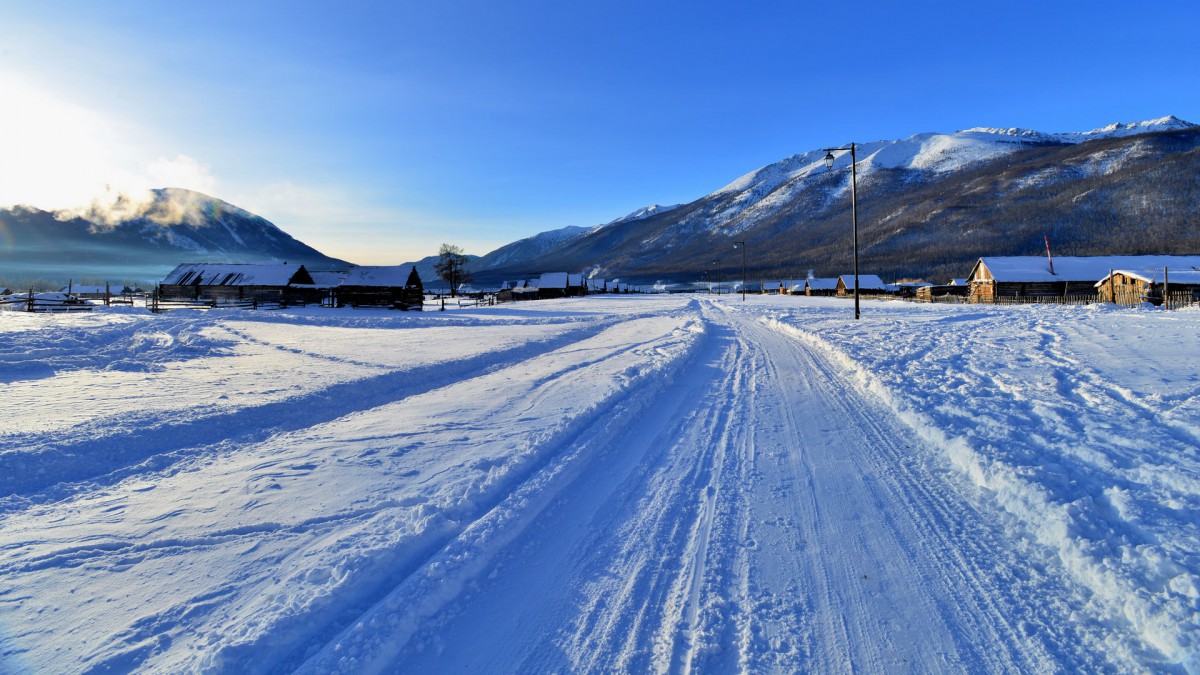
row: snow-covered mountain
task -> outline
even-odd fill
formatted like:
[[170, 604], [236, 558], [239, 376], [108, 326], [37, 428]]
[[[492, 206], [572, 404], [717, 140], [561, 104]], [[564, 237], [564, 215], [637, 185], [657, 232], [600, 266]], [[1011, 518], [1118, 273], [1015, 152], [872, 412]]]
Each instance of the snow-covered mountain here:
[[62, 280], [90, 275], [103, 279], [153, 281], [181, 262], [203, 260], [238, 262], [286, 261], [303, 263], [317, 269], [346, 268], [349, 263], [329, 257], [299, 241], [261, 217], [219, 199], [184, 189], [164, 188], [134, 197], [124, 195], [77, 210], [54, 212], [21, 206], [0, 210], [0, 219], [5, 225], [12, 246], [0, 247], [0, 271], [11, 280]]
[[634, 222], [665, 213], [679, 206], [663, 206], [655, 204], [638, 209], [626, 215], [603, 224], [592, 227], [569, 226], [545, 232], [505, 245], [472, 262], [468, 268], [474, 274], [487, 277], [492, 270], [501, 270], [521, 274], [533, 274], [544, 270], [525, 266], [526, 261], [533, 260], [582, 237], [603, 228]]
[[[954, 265], [968, 265], [976, 255], [1024, 252], [1044, 232], [1058, 234], [1058, 245], [1079, 253], [1123, 253], [1131, 243], [1114, 236], [1161, 205], [1160, 232], [1183, 232], [1183, 236], [1169, 237], [1152, 252], [1193, 252], [1200, 249], [1200, 237], [1192, 227], [1186, 193], [1195, 192], [1195, 149], [1200, 143], [1200, 126], [1170, 116], [1141, 122], [1118, 123], [1084, 132], [1049, 133], [1017, 128], [974, 128], [952, 133], [920, 133], [904, 139], [856, 144], [861, 245], [875, 271], [891, 276], [966, 273]], [[601, 275], [644, 279], [697, 278], [722, 258], [730, 240], [748, 241], [756, 275], [796, 275], [814, 269], [830, 274], [845, 270], [851, 253], [845, 235], [849, 214], [850, 152], [838, 153], [832, 171], [824, 166], [825, 151], [811, 150], [762, 167], [691, 203], [663, 209], [649, 208], [565, 239], [536, 257], [515, 256], [490, 267], [488, 273], [524, 269], [596, 269]]]

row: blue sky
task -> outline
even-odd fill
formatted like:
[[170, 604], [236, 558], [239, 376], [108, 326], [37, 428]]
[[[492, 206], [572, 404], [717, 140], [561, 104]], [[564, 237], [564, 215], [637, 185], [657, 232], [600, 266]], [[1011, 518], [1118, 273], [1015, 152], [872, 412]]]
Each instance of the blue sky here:
[[974, 3], [886, 2], [496, 2], [450, 0], [435, 2], [330, 3], [268, 2], [253, 3], [9, 2], [0, 7], [0, 86], [9, 105], [0, 106], [0, 201], [54, 208], [77, 205], [92, 193], [168, 185], [198, 189], [256, 212], [323, 252], [362, 264], [393, 264], [429, 255], [445, 240], [478, 254], [549, 228], [603, 223], [645, 205], [692, 201], [763, 165], [813, 148], [985, 125], [1073, 132], [1171, 114], [1200, 123], [1200, 6], [1193, 2], [1162, 2], [1149, 6], [1098, 2]]

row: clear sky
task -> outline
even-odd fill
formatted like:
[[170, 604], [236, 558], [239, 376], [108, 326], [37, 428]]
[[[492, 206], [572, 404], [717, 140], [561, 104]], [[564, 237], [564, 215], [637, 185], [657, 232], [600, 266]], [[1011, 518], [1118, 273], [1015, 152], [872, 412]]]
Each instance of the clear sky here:
[[443, 241], [480, 255], [511, 241], [562, 225], [597, 225], [646, 205], [692, 201], [765, 164], [821, 146], [983, 126], [1075, 131], [1171, 114], [1200, 123], [1200, 2], [1170, 0], [1149, 4], [1102, 2], [679, 2], [608, 0], [439, 0], [379, 2], [71, 2], [10, 0], [0, 5], [0, 204], [26, 203], [47, 208], [78, 206], [103, 193], [170, 186], [196, 189], [249, 209], [324, 252], [362, 264], [395, 264], [433, 254]]

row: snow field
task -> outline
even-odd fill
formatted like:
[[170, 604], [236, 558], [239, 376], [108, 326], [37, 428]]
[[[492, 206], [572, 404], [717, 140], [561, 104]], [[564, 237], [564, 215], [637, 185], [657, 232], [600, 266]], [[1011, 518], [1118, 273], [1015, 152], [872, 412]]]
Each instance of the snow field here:
[[[38, 660], [52, 669], [72, 670], [72, 664], [123, 669], [132, 663], [159, 670], [236, 669], [296, 666], [298, 641], [335, 623], [338, 616], [453, 537], [556, 452], [579, 425], [603, 411], [628, 383], [663, 371], [694, 334], [686, 316], [640, 318], [630, 311], [617, 322], [602, 314], [585, 323], [568, 319], [555, 327], [554, 341], [537, 343], [545, 325], [519, 325], [508, 331], [475, 331], [468, 346], [449, 346], [448, 356], [462, 358], [481, 352], [496, 362], [479, 377], [466, 376], [459, 362], [438, 370], [426, 366], [438, 340], [426, 344], [415, 375], [427, 378], [423, 395], [393, 384], [393, 401], [303, 429], [228, 441], [184, 454], [185, 461], [159, 476], [147, 472], [70, 501], [69, 518], [55, 505], [35, 507], [5, 519], [6, 539], [19, 553], [0, 559], [5, 573], [18, 573], [21, 587], [41, 589], [20, 602], [25, 612], [44, 613], [75, 605], [70, 596], [87, 591], [88, 601], [62, 620], [71, 639], [54, 641]], [[300, 376], [312, 355], [279, 348], [275, 377]], [[213, 369], [203, 360], [192, 360], [193, 376], [202, 381]], [[238, 326], [245, 336], [270, 328]], [[407, 333], [364, 340], [399, 339], [403, 348]], [[258, 408], [260, 427], [275, 422]], [[71, 524], [46, 528], [46, 520]]]
[[151, 315], [123, 309], [72, 316], [0, 315], [0, 419], [0, 546], [0, 672], [150, 671], [155, 672], [466, 672], [1196, 671], [1200, 618], [1196, 503], [1200, 496], [1200, 366], [1181, 356], [1194, 348], [1200, 313], [1051, 307], [984, 307], [867, 302], [857, 323], [846, 301], [781, 297], [664, 297], [584, 298], [411, 315], [383, 311], [315, 310]]
[[879, 305], [861, 326], [842, 324], [809, 309], [772, 315], [769, 324], [821, 350], [845, 368], [850, 382], [881, 399], [1014, 520], [1021, 536], [1047, 550], [1085, 591], [1087, 613], [1112, 624], [1128, 626], [1140, 642], [1129, 643], [1116, 632], [1102, 648], [1135, 661], [1160, 658], [1192, 672], [1200, 668], [1200, 608], [1197, 512], [1200, 484], [1200, 364], [1178, 360], [1194, 341], [1200, 317], [1196, 312], [1122, 311], [1104, 307], [983, 308], [967, 306], [934, 309]]

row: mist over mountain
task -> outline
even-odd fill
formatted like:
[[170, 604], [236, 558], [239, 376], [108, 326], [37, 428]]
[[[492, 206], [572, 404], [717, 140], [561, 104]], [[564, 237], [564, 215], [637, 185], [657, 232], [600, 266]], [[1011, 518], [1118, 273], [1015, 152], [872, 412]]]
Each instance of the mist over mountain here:
[[[857, 145], [860, 268], [890, 278], [942, 279], [966, 275], [977, 256], [1041, 254], [1047, 235], [1056, 254], [1079, 255], [1200, 252], [1200, 222], [1195, 207], [1200, 201], [1200, 127], [1171, 116], [1155, 120], [1112, 125], [1091, 131], [1053, 134], [1021, 129], [974, 128], [950, 134], [926, 133], [899, 140]], [[831, 171], [824, 166], [824, 151], [812, 150], [758, 169], [691, 203], [573, 233], [542, 252], [525, 257], [510, 255], [475, 269], [477, 279], [512, 277], [544, 270], [582, 270], [604, 277], [645, 281], [698, 279], [722, 266], [726, 274], [740, 273], [741, 255], [732, 242], [746, 241], [749, 278], [797, 278], [811, 272], [824, 277], [849, 272], [852, 263], [849, 153], [840, 153]]]
[[303, 263], [314, 269], [346, 269], [349, 263], [323, 254], [296, 239], [263, 218], [221, 200], [189, 190], [168, 188], [155, 190], [137, 198], [122, 196], [77, 210], [52, 212], [25, 206], [0, 209], [0, 280], [11, 286], [24, 287], [32, 281], [64, 282], [68, 279], [81, 280], [154, 282], [182, 261], [253, 262], [285, 261]]

